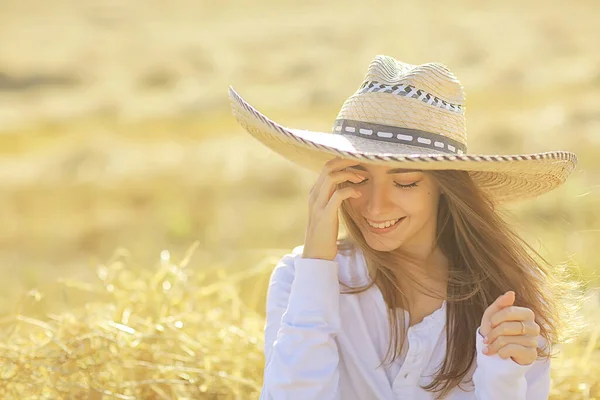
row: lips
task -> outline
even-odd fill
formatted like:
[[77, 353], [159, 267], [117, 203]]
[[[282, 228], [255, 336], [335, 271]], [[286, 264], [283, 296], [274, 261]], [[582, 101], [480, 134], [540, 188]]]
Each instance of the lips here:
[[382, 229], [395, 225], [402, 218], [396, 218], [398, 219], [388, 220], [384, 222], [376, 222], [366, 219], [367, 223], [371, 226], [375, 228]]
[[385, 228], [376, 228], [372, 226], [368, 223], [366, 224], [368, 229], [372, 232], [378, 234], [385, 234], [394, 230], [404, 221], [406, 217], [401, 217], [395, 224]]

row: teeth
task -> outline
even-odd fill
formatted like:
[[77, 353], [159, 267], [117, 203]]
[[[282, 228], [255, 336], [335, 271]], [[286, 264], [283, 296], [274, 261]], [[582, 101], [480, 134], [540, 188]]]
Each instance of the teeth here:
[[396, 224], [400, 219], [396, 219], [396, 220], [387, 221], [384, 223], [375, 223], [368, 220], [367, 221], [370, 226], [381, 229], [389, 227]]

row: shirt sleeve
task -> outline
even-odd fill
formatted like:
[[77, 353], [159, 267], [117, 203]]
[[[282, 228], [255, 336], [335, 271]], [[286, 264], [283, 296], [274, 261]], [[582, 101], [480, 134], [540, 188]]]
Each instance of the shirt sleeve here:
[[[478, 328], [476, 332], [476, 368], [473, 375], [476, 399], [481, 400], [509, 399], [514, 400], [547, 400], [550, 392], [550, 359], [539, 359], [528, 365], [521, 365], [510, 359], [502, 359], [497, 353], [490, 356], [483, 353], [484, 344], [483, 337]], [[540, 341], [544, 343], [542, 337]]]
[[340, 328], [339, 301], [338, 261], [301, 258], [302, 246], [297, 246], [290, 255], [284, 256], [279, 262], [271, 275], [267, 294], [265, 336], [265, 362], [264, 379], [260, 400], [292, 400], [297, 399], [308, 400], [312, 399], [339, 400], [338, 385], [339, 377], [338, 366], [339, 358], [337, 344], [334, 339]]

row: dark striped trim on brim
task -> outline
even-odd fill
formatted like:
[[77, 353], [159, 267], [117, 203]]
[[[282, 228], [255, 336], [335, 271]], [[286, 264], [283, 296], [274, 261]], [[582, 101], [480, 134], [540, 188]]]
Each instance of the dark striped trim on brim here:
[[418, 130], [364, 122], [344, 119], [339, 119], [335, 121], [333, 128], [333, 133], [345, 135], [352, 135], [378, 141], [387, 142], [400, 143], [422, 148], [434, 149], [441, 152], [461, 155], [467, 151], [467, 146], [453, 139], [434, 133]]

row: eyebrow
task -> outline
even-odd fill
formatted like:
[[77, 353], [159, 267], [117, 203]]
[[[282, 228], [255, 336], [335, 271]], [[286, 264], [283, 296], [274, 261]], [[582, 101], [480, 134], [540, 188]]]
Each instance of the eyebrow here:
[[[421, 170], [413, 169], [394, 168], [396, 169], [391, 169], [386, 172], [386, 174], [409, 173], [414, 172], [421, 172]], [[363, 171], [368, 172], [366, 168], [360, 165], [350, 166], [349, 168], [357, 169]]]

